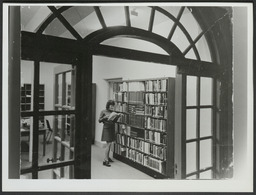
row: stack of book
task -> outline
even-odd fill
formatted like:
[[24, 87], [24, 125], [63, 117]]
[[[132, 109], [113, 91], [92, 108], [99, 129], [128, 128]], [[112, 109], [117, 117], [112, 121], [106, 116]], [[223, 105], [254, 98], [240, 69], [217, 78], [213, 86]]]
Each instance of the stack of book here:
[[159, 132], [145, 130], [145, 140], [158, 144], [166, 144], [166, 135], [163, 134]]
[[165, 105], [167, 102], [167, 97], [166, 93], [146, 93], [145, 96], [145, 102], [146, 104], [155, 105]]
[[145, 109], [144, 105], [135, 105], [131, 104], [129, 105], [128, 106], [128, 113], [139, 115], [144, 115], [144, 109]]
[[145, 128], [148, 129], [156, 130], [158, 131], [165, 132], [167, 128], [167, 121], [163, 119], [159, 119], [148, 117], [146, 117], [145, 122]]
[[130, 82], [129, 81], [128, 86], [129, 91], [145, 91], [145, 86], [144, 82]]
[[161, 92], [167, 91], [167, 80], [165, 79], [161, 79], [159, 80], [150, 80], [145, 82], [145, 87], [146, 91], [152, 92], [155, 91], [153, 92], [163, 91]]
[[128, 102], [132, 104], [144, 104], [144, 93], [142, 92], [136, 91], [138, 92], [129, 92], [128, 95]]
[[150, 116], [156, 117], [160, 117], [167, 118], [167, 106], [159, 106], [145, 105], [145, 115]]
[[158, 172], [162, 173], [164, 172], [163, 169], [163, 161], [161, 160], [156, 159], [146, 155], [144, 157], [144, 166], [146, 166]]
[[140, 115], [137, 115], [129, 114], [128, 124], [132, 126], [143, 128], [144, 128], [145, 124], [145, 117]]

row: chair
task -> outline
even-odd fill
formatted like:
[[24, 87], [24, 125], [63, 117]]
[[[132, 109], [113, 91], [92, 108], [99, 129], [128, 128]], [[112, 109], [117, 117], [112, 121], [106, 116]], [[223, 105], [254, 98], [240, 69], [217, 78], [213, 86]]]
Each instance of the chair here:
[[50, 143], [51, 137], [53, 133], [53, 131], [48, 120], [46, 118], [46, 123], [48, 130], [46, 137], [46, 143]]

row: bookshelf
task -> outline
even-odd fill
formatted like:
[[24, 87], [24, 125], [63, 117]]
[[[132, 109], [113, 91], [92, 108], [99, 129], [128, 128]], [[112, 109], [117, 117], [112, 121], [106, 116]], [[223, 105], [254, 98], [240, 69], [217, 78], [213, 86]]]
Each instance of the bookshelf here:
[[[32, 106], [32, 98], [33, 94], [32, 89], [32, 85], [27, 83], [25, 83], [21, 88], [21, 111], [31, 111], [33, 109]], [[45, 88], [44, 84], [40, 84], [39, 87], [39, 110], [44, 110], [45, 108]], [[44, 120], [44, 116], [40, 116], [39, 119], [42, 125], [46, 124], [45, 123]]]
[[114, 158], [124, 162], [142, 171], [155, 178], [174, 178], [174, 111], [175, 89], [175, 78], [152, 78], [154, 79], [136, 80], [131, 80], [113, 83], [113, 97], [116, 104], [115, 111], [123, 114], [115, 125], [116, 139], [114, 154]]

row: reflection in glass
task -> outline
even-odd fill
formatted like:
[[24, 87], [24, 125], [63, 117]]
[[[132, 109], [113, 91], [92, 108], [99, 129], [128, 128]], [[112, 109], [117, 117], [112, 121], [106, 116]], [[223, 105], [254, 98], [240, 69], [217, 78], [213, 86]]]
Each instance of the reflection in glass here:
[[196, 143], [194, 142], [190, 142], [192, 143], [187, 143], [186, 146], [186, 174], [188, 174], [192, 172], [196, 171]]
[[187, 109], [186, 122], [186, 138], [187, 140], [191, 139], [196, 138], [196, 121], [197, 123], [196, 118], [196, 109]]
[[212, 165], [212, 140], [210, 139], [206, 139], [208, 140], [204, 140], [200, 142], [200, 169], [205, 169], [203, 168], [211, 167]]
[[187, 102], [187, 106], [195, 106], [197, 103], [197, 77], [193, 76], [187, 76], [187, 91], [186, 89], [187, 95], [187, 99], [186, 97], [187, 101], [185, 102]]
[[200, 109], [200, 137], [211, 136], [212, 134], [212, 109]]

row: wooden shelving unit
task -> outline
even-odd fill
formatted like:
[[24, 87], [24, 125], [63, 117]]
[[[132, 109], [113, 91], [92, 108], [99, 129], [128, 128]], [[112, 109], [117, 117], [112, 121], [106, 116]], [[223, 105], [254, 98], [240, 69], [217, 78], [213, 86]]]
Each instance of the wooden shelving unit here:
[[[33, 99], [32, 85], [27, 83], [25, 83], [21, 88], [21, 111], [31, 111], [33, 109], [32, 106], [32, 97]], [[44, 110], [45, 108], [45, 88], [44, 84], [40, 84], [39, 87], [39, 110]], [[39, 119], [42, 125], [44, 125], [45, 124], [44, 117], [45, 116], [40, 116]]]
[[113, 96], [116, 103], [115, 111], [123, 114], [122, 116], [115, 125], [116, 137], [115, 149], [114, 154], [114, 158], [124, 162], [156, 178], [174, 178], [174, 111], [175, 89], [175, 78], [154, 78], [156, 79], [132, 80], [113, 83]]

